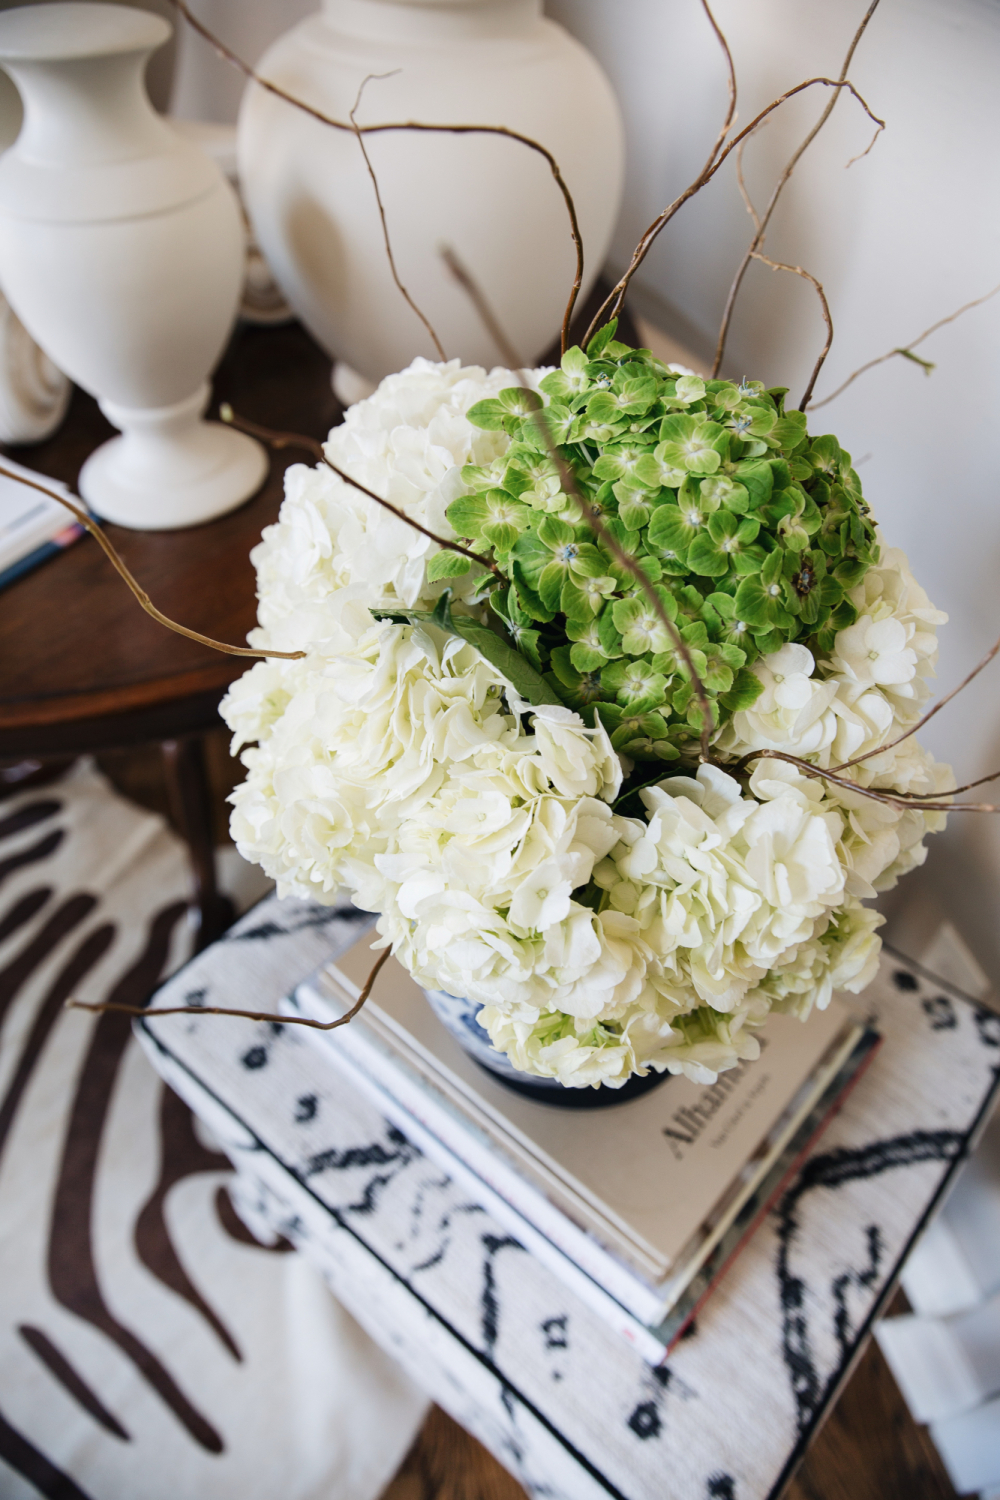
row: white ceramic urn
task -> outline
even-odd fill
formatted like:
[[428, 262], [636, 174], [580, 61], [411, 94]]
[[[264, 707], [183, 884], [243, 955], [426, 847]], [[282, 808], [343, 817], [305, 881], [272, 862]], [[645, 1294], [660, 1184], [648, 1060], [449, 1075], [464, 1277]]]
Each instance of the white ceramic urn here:
[[99, 516], [139, 529], [172, 529], [204, 521], [237, 506], [259, 486], [267, 464], [260, 446], [231, 428], [201, 420], [209, 395], [207, 377], [220, 356], [235, 320], [243, 278], [244, 233], [236, 196], [213, 161], [169, 128], [151, 107], [142, 79], [147, 59], [170, 35], [170, 26], [159, 16], [127, 6], [76, 2], [27, 6], [0, 13], [0, 63], [15, 81], [24, 103], [24, 124], [15, 145], [0, 158], [0, 283], [19, 318], [62, 371], [99, 398], [102, 410], [122, 434], [96, 451], [81, 470], [80, 491]]
[[[541, 13], [541, 0], [324, 0], [322, 14], [303, 21], [264, 54], [257, 72], [325, 113], [346, 121], [364, 83], [358, 123], [405, 121], [503, 125], [534, 137], [554, 152], [576, 202], [586, 251], [585, 295], [606, 254], [621, 199], [624, 138], [617, 103], [603, 71], [583, 47]], [[564, 203], [545, 160], [519, 143], [493, 136], [390, 132], [364, 137], [379, 183], [400, 278], [434, 325], [448, 356], [492, 367], [501, 353], [440, 257], [442, 245], [452, 247], [483, 291], [510, 342], [525, 362], [533, 361], [558, 334], [576, 263]], [[437, 358], [428, 333], [393, 285], [374, 193], [355, 135], [333, 130], [252, 83], [244, 95], [239, 124], [239, 174], [255, 234], [290, 304], [331, 355], [373, 382], [407, 365], [417, 354]]]

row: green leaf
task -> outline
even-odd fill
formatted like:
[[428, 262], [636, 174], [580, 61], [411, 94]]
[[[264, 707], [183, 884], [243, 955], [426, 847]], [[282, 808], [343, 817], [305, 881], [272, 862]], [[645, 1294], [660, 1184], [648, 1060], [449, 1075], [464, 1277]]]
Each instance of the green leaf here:
[[554, 618], [554, 611], [547, 609], [524, 575], [524, 570], [518, 558], [512, 553], [511, 558], [511, 568], [518, 598], [519, 606], [526, 616], [535, 622], [548, 623]]
[[525, 582], [533, 591], [537, 591], [539, 581], [543, 570], [552, 560], [552, 550], [533, 533], [527, 531], [518, 537], [511, 554], [515, 571], [519, 568]]
[[611, 733], [611, 745], [636, 759], [653, 760], [673, 760], [679, 758], [679, 752], [669, 739], [666, 722], [660, 714], [655, 712], [638, 713], [630, 710], [624, 710], [617, 704], [598, 703], [596, 707], [599, 716]]
[[505, 412], [516, 415], [525, 416], [540, 409], [543, 404], [540, 396], [535, 391], [519, 386], [502, 389], [497, 399]]
[[604, 667], [600, 678], [602, 687], [609, 695], [614, 695], [620, 705], [638, 712], [645, 712], [659, 708], [665, 700], [666, 677], [642, 660], [619, 660]]
[[698, 575], [715, 578], [725, 576], [730, 570], [729, 558], [723, 554], [718, 544], [706, 533], [700, 533], [693, 541], [688, 553], [689, 568]]
[[674, 400], [686, 405], [690, 405], [701, 400], [706, 394], [705, 382], [699, 376], [681, 376], [676, 382]]
[[721, 506], [736, 514], [746, 514], [750, 503], [748, 490], [743, 484], [737, 483], [725, 475], [717, 475], [702, 479], [699, 488], [703, 503], [708, 510], [714, 510]]
[[540, 645], [542, 637], [539, 631], [516, 626], [511, 626], [510, 631], [511, 637], [516, 650], [539, 673], [543, 673], [543, 659]]
[[612, 340], [617, 329], [617, 318], [613, 318], [596, 333], [587, 346], [586, 352], [588, 360], [592, 362], [598, 359]]
[[451, 615], [450, 633], [460, 636], [471, 645], [507, 679], [522, 698], [536, 706], [561, 702], [541, 676], [518, 651], [504, 641], [488, 627], [477, 622], [468, 617]]
[[722, 458], [715, 446], [716, 440], [724, 436], [724, 429], [700, 417], [672, 415], [664, 418], [660, 430], [661, 441], [654, 451], [656, 457], [670, 465], [694, 475], [711, 475], [719, 469]]
[[752, 627], [766, 629], [776, 627], [787, 630], [791, 628], [794, 619], [784, 608], [784, 589], [781, 583], [776, 581], [766, 584], [760, 578], [751, 576], [742, 579], [735, 597], [735, 607], [740, 617]]
[[538, 595], [546, 609], [551, 611], [553, 615], [560, 610], [563, 584], [567, 576], [568, 569], [565, 564], [555, 561], [550, 561], [541, 572], [538, 584]]
[[589, 673], [601, 670], [607, 659], [603, 652], [592, 647], [582, 642], [574, 642], [570, 648], [570, 659], [573, 666], [581, 673]]
[[429, 560], [426, 569], [426, 578], [428, 582], [433, 582], [443, 579], [461, 576], [468, 572], [472, 566], [471, 559], [451, 551], [442, 549]]
[[560, 369], [552, 372], [540, 381], [540, 388], [554, 400], [563, 401], [571, 401], [588, 389], [589, 383], [587, 372], [587, 357], [578, 346], [567, 350], [562, 357]]
[[745, 710], [752, 706], [763, 690], [763, 681], [747, 668], [741, 668], [736, 674], [731, 688], [720, 696], [720, 705], [731, 714]]
[[806, 441], [806, 414], [799, 411], [794, 411], [784, 415], [776, 421], [769, 434], [769, 440], [784, 451], [791, 453]]
[[772, 467], [767, 461], [759, 459], [742, 460], [736, 464], [736, 475], [740, 484], [748, 490], [750, 507], [756, 509], [768, 503], [772, 493], [774, 482]]
[[598, 627], [598, 635], [601, 647], [607, 658], [615, 659], [623, 656], [622, 638], [615, 626], [613, 616], [613, 604], [609, 602], [604, 608], [599, 618]]
[[467, 419], [475, 426], [487, 431], [505, 430], [505, 420], [509, 414], [497, 399], [489, 398], [474, 404], [466, 413]]
[[[627, 598], [615, 600], [610, 608], [615, 629], [621, 633], [624, 652], [636, 656], [668, 650], [672, 643], [671, 634], [646, 594], [638, 592]], [[663, 586], [656, 586], [655, 592], [668, 619], [674, 620], [677, 610], [676, 601]]]
[[658, 557], [670, 552], [686, 560], [689, 555], [689, 549], [707, 518], [695, 501], [685, 501], [683, 506], [669, 503], [657, 507], [654, 511], [648, 527], [648, 539]]

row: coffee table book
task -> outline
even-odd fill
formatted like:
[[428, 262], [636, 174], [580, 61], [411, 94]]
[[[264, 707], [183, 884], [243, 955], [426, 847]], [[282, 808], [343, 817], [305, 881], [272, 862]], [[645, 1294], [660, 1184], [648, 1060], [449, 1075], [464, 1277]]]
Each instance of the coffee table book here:
[[[4, 475], [0, 475], [0, 589], [74, 542], [84, 533], [84, 527], [74, 520], [71, 513], [53, 499]], [[64, 484], [28, 469], [5, 456], [2, 461], [4, 467], [31, 480], [43, 483], [61, 493], [70, 494]]]
[[[879, 1039], [835, 999], [806, 1023], [773, 1015], [761, 1035], [762, 1058], [721, 1074], [715, 1084], [699, 1085], [680, 1075], [630, 1102], [592, 1110], [566, 1109], [525, 1098], [497, 1081], [469, 1058], [438, 1020], [415, 981], [390, 958], [359, 1016], [333, 1032], [305, 1031], [327, 1059], [393, 1123], [652, 1363], [661, 1363], [717, 1279], [871, 1057]], [[374, 960], [371, 929], [334, 963], [325, 965], [283, 1002], [286, 1011], [329, 1022], [355, 1003]]]

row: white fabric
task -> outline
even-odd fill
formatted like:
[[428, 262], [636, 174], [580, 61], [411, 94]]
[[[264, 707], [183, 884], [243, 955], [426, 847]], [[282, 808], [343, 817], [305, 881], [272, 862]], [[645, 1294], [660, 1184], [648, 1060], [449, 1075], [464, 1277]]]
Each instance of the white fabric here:
[[[150, 919], [173, 906], [161, 967], [174, 968], [190, 946], [182, 905], [189, 891], [184, 850], [163, 822], [120, 799], [94, 770], [83, 763], [63, 782], [0, 801], [0, 933], [5, 919], [16, 927], [0, 944], [0, 1002], [36, 942], [40, 957], [15, 989], [0, 1035], [0, 1414], [0, 1497], [15, 1500], [46, 1493], [100, 1500], [373, 1500], [395, 1472], [423, 1419], [427, 1400], [330, 1295], [318, 1274], [303, 1258], [235, 1239], [218, 1214], [215, 1198], [233, 1174], [194, 1140], [179, 1156], [176, 1138], [186, 1119], [131, 1038], [128, 1023], [57, 1009], [4, 1141], [1, 1122], [48, 992], [68, 958], [108, 923], [113, 929], [109, 946], [72, 993], [85, 1000], [104, 999], [147, 944]], [[79, 1286], [58, 1298], [51, 1263], [54, 1236], [73, 1216], [72, 1192], [86, 1193], [85, 1181], [57, 1184], [71, 1119], [95, 1134], [96, 1170], [80, 1243], [69, 1246], [69, 1277], [82, 1285], [85, 1256], [92, 1252], [99, 1298], [125, 1334], [109, 1337]], [[181, 1174], [165, 1195], [163, 1251], [171, 1248], [217, 1326], [137, 1254], [135, 1236], [160, 1175], [161, 1157]], [[119, 1050], [102, 1118], [87, 1117], [81, 1102], [106, 1050], [86, 1056], [98, 1027]], [[39, 1348], [56, 1349], [127, 1435], [127, 1441], [94, 1418], [39, 1355]], [[141, 1367], [147, 1354], [224, 1447], [214, 1453]], [[82, 892], [98, 900], [57, 942], [38, 941], [53, 913]], [[35, 1450], [33, 1483], [24, 1474], [10, 1429]], [[76, 1489], [45, 1488], [44, 1462], [72, 1480]], [[28, 921], [15, 922], [28, 897], [51, 891]], [[36, 820], [3, 835], [25, 812]]]

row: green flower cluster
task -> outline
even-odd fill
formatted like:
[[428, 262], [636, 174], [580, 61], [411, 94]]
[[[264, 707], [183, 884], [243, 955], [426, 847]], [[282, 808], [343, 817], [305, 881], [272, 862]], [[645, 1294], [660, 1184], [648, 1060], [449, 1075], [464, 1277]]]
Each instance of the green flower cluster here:
[[[600, 331], [585, 351], [574, 347], [539, 385], [549, 402], [519, 387], [470, 408], [468, 419], [481, 428], [509, 433], [510, 447], [491, 466], [463, 468], [467, 491], [446, 512], [456, 535], [495, 561], [511, 585], [493, 590], [489, 598], [516, 649], [565, 703], [581, 711], [594, 704], [618, 749], [640, 760], [675, 760], [698, 737], [702, 717], [686, 665], [637, 579], [601, 543], [561, 481], [552, 446], [572, 471], [582, 500], [644, 572], [685, 644], [719, 723], [753, 702], [761, 688], [751, 663], [789, 641], [805, 641], [818, 657], [828, 652], [837, 631], [854, 622], [857, 614], [847, 596], [878, 556], [874, 527], [850, 458], [832, 436], [808, 437], [804, 413], [784, 410], [785, 389], [679, 375], [646, 351], [615, 341], [613, 322]], [[428, 579], [457, 577], [471, 565], [458, 554], [442, 551], [429, 564]]]

